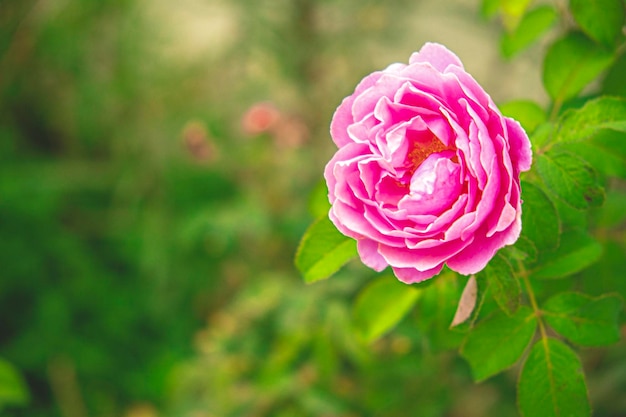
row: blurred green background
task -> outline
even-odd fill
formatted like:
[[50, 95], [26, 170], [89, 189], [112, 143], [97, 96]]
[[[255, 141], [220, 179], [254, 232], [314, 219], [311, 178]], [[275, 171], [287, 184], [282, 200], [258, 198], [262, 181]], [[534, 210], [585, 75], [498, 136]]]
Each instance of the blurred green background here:
[[[419, 335], [434, 323], [432, 318], [403, 322], [395, 333], [370, 348], [361, 344], [350, 330], [350, 304], [357, 290], [374, 275], [355, 262], [330, 282], [304, 286], [291, 261], [301, 235], [312, 219], [308, 195], [318, 187], [324, 165], [335, 149], [327, 132], [333, 110], [365, 74], [394, 62], [403, 62], [426, 41], [441, 41], [460, 56], [467, 68], [498, 102], [518, 97], [546, 102], [540, 87], [539, 47], [507, 63], [497, 53], [498, 23], [480, 19], [478, 2], [471, 1], [275, 0], [0, 0], [0, 397], [1, 415], [38, 417], [271, 416], [515, 416], [514, 374], [504, 374], [482, 385], [472, 385], [468, 368], [449, 347], [455, 347], [459, 337], [448, 334], [427, 343]], [[426, 301], [452, 311], [459, 287], [441, 287]], [[596, 387], [593, 398], [601, 409], [625, 410], [623, 398], [608, 398]], [[602, 383], [624, 383], [623, 361]], [[595, 356], [599, 368], [607, 354]]]

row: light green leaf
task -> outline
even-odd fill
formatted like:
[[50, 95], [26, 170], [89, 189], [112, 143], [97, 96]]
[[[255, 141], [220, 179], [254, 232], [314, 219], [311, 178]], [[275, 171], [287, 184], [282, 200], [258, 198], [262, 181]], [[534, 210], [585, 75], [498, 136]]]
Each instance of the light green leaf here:
[[480, 11], [481, 15], [486, 18], [490, 18], [496, 15], [500, 8], [500, 0], [482, 0], [481, 2]]
[[393, 276], [385, 275], [372, 282], [364, 288], [357, 297], [353, 311], [354, 324], [358, 333], [362, 336], [365, 341], [371, 342], [377, 339], [392, 328], [410, 311], [424, 290], [415, 288], [399, 281]]
[[554, 124], [549, 122], [545, 122], [539, 124], [532, 133], [529, 137], [532, 147], [535, 151], [543, 149], [553, 138], [556, 129]]
[[613, 45], [622, 28], [624, 21], [624, 5], [622, 0], [570, 0], [570, 9], [573, 16], [584, 32], [593, 39], [609, 47]]
[[556, 137], [556, 141], [567, 143], [583, 141], [591, 139], [603, 130], [611, 130], [619, 132], [626, 133], [626, 98], [608, 97], [604, 96], [587, 102], [582, 108], [568, 111], [564, 113], [560, 120], [559, 128]]
[[467, 360], [470, 365], [474, 380], [478, 382], [488, 378], [508, 368], [517, 362], [524, 352], [532, 339], [536, 329], [537, 323], [536, 317], [531, 309], [522, 305], [513, 316], [508, 316], [498, 311], [478, 323], [468, 335], [459, 353]]
[[606, 295], [595, 298], [585, 294], [573, 292], [565, 292], [554, 296], [545, 302], [542, 309], [547, 323], [556, 331], [574, 343], [584, 346], [594, 346], [607, 345], [619, 341], [620, 336], [619, 329], [619, 315], [622, 308], [622, 299], [616, 295]]
[[525, 13], [527, 8], [531, 2], [531, 0], [500, 0], [500, 5], [502, 14], [502, 18], [504, 25], [507, 30], [511, 31], [515, 30], [519, 23], [522, 17]]
[[551, 191], [573, 207], [580, 209], [585, 209], [591, 206], [600, 206], [604, 200], [604, 191], [598, 181], [597, 175], [593, 167], [583, 160], [576, 156], [566, 153], [558, 153], [554, 154], [548, 153], [546, 154], [541, 154], [536, 157], [536, 167], [540, 176], [543, 180], [550, 191]]
[[609, 67], [613, 59], [612, 53], [601, 48], [591, 40], [579, 33], [570, 33], [552, 44], [546, 54], [543, 66], [543, 83], [549, 95], [554, 101], [562, 102], [579, 94], [582, 89], [599, 76], [602, 71]]
[[511, 315], [515, 313], [519, 307], [521, 295], [521, 289], [519, 281], [514, 275], [513, 269], [509, 261], [500, 254], [491, 259], [481, 274], [485, 276], [487, 282], [490, 290], [499, 306], [507, 315]]
[[29, 394], [25, 383], [22, 377], [16, 368], [12, 364], [5, 360], [0, 358], [0, 409], [6, 405], [25, 405], [29, 400]]
[[570, 230], [563, 233], [560, 246], [554, 251], [541, 253], [540, 259], [537, 262], [536, 266], [532, 271], [532, 277], [541, 279], [554, 278], [563, 278], [585, 269], [597, 261], [602, 254], [602, 247], [595, 239], [583, 232], [574, 230]]
[[536, 249], [540, 251], [552, 249], [558, 245], [561, 228], [559, 216], [553, 203], [540, 188], [529, 182], [522, 182], [522, 197], [523, 201], [522, 210], [522, 235], [533, 243]]
[[502, 54], [507, 58], [509, 58], [527, 47], [534, 42], [548, 29], [557, 21], [558, 15], [552, 6], [544, 5], [536, 8], [528, 12], [521, 20], [516, 28], [511, 32], [507, 33], [502, 37], [500, 46]]
[[533, 132], [537, 126], [546, 121], [546, 115], [544, 111], [536, 102], [528, 100], [514, 100], [500, 105], [499, 108], [503, 115], [510, 117], [518, 121], [528, 133]]
[[342, 267], [347, 262], [357, 256], [356, 241], [341, 234], [327, 217], [323, 217], [311, 225], [304, 235], [297, 250], [295, 260], [296, 266], [303, 276], [306, 283], [310, 283], [328, 278]]
[[331, 206], [328, 199], [328, 190], [326, 184], [326, 182], [322, 180], [314, 187], [310, 194], [309, 199], [309, 211], [313, 217], [317, 219], [328, 215], [329, 210]]
[[518, 403], [522, 417], [589, 417], [591, 412], [584, 375], [580, 359], [572, 350], [560, 341], [550, 338], [543, 338], [536, 342], [525, 362], [521, 371], [518, 384]]
[[524, 236], [520, 236], [514, 245], [506, 247], [502, 249], [503, 253], [508, 259], [515, 260], [520, 260], [529, 263], [536, 261], [538, 254], [537, 248], [535, 246], [529, 239]]

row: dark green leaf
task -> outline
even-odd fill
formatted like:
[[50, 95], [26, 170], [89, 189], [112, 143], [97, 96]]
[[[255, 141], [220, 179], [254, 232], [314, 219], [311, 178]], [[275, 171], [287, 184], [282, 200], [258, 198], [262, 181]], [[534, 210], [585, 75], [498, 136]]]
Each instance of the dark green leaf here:
[[619, 315], [622, 308], [622, 299], [616, 295], [606, 295], [595, 298], [585, 294], [573, 292], [566, 292], [554, 296], [545, 302], [542, 309], [547, 323], [556, 331], [574, 343], [585, 346], [592, 346], [607, 345], [619, 341]]
[[570, 230], [563, 233], [561, 237], [561, 245], [554, 251], [541, 253], [540, 259], [537, 261], [537, 265], [533, 270], [531, 275], [535, 278], [562, 278], [573, 274], [582, 270], [591, 265], [599, 259], [602, 253], [602, 246], [594, 239], [582, 231]]
[[543, 83], [550, 96], [554, 101], [561, 102], [574, 97], [604, 70], [609, 67], [613, 59], [611, 53], [599, 47], [591, 40], [579, 33], [571, 33], [558, 40], [547, 51], [543, 66]]
[[626, 97], [626, 83], [623, 76], [626, 72], [626, 53], [622, 53], [617, 58], [602, 81], [602, 94], [609, 95]]
[[533, 132], [537, 126], [546, 120], [546, 115], [544, 111], [536, 102], [528, 100], [514, 100], [498, 106], [503, 115], [510, 117], [518, 121], [527, 132]]
[[553, 203], [540, 188], [529, 182], [522, 182], [522, 197], [523, 201], [522, 210], [522, 235], [533, 243], [537, 250], [541, 251], [555, 248], [558, 245], [561, 229], [559, 216]]
[[[430, 349], [437, 350], [447, 350], [459, 348], [465, 334], [458, 333], [459, 327], [465, 327], [464, 323], [451, 331], [450, 326], [458, 306], [458, 301], [462, 294], [464, 280], [457, 275], [449, 271], [445, 271], [437, 277], [427, 281], [432, 283], [425, 288], [423, 283], [413, 286], [424, 290], [417, 308], [419, 317], [415, 325], [421, 332], [429, 335], [428, 341]], [[479, 285], [479, 299], [481, 290]]]
[[0, 359], [0, 409], [6, 405], [25, 405], [29, 400], [29, 394], [24, 381], [19, 373], [12, 364], [3, 359]]
[[581, 109], [570, 110], [563, 114], [561, 118], [556, 138], [556, 142], [563, 142], [568, 143], [588, 140], [592, 138], [601, 131], [606, 129], [626, 133], [626, 99], [613, 97], [602, 97], [588, 101]]
[[591, 412], [584, 375], [581, 363], [577, 355], [568, 347], [560, 341], [550, 338], [543, 338], [536, 342], [525, 362], [521, 371], [518, 384], [518, 404], [523, 417], [589, 417]]
[[622, 190], [613, 188], [609, 188], [606, 197], [605, 204], [600, 208], [593, 212], [594, 225], [600, 228], [617, 228], [626, 223], [626, 210], [624, 209], [626, 206], [626, 190]]
[[354, 306], [353, 314], [355, 327], [360, 335], [368, 342], [374, 341], [392, 328], [409, 312], [424, 290], [415, 288], [399, 281], [393, 276], [385, 275], [370, 283], [359, 293]]
[[614, 44], [616, 38], [621, 31], [624, 20], [624, 5], [622, 0], [570, 0], [570, 9], [574, 18], [585, 33], [595, 40], [610, 47]]
[[485, 276], [487, 282], [490, 290], [499, 306], [507, 315], [511, 315], [515, 313], [519, 307], [521, 295], [521, 289], [519, 281], [515, 276], [510, 262], [500, 254], [496, 254], [481, 273]]
[[357, 256], [356, 241], [341, 234], [327, 217], [323, 217], [311, 225], [304, 235], [298, 248], [295, 259], [295, 263], [298, 269], [303, 275], [305, 282], [310, 283], [327, 278], [339, 270], [348, 261]]
[[580, 209], [585, 209], [591, 206], [600, 206], [604, 200], [604, 191], [598, 181], [597, 175], [593, 167], [581, 159], [573, 155], [567, 153], [547, 154], [541, 154], [536, 157], [536, 166], [539, 174], [544, 181], [546, 185], [551, 191], [573, 207]]
[[521, 306], [514, 315], [508, 316], [498, 311], [477, 324], [475, 328], [470, 332], [461, 348], [460, 352], [470, 365], [474, 381], [482, 381], [508, 368], [517, 362], [532, 339], [536, 329], [537, 321], [533, 311], [525, 306]]
[[604, 130], [595, 134], [593, 138], [582, 142], [569, 143], [565, 145], [569, 151], [578, 155], [593, 166], [599, 172], [607, 176], [613, 176], [626, 179], [626, 134], [610, 130]]
[[536, 8], [528, 12], [522, 19], [514, 31], [505, 34], [501, 40], [501, 50], [503, 55], [508, 58], [514, 55], [527, 47], [539, 38], [541, 34], [551, 27], [557, 21], [558, 15], [552, 6], [544, 5]]

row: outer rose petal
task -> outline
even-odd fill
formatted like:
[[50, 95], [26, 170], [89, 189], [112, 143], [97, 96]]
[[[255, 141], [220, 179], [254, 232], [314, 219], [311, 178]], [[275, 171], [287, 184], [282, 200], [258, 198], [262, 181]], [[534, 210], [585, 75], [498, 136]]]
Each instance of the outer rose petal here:
[[419, 52], [412, 54], [409, 60], [409, 64], [422, 63], [426, 63], [431, 65], [439, 71], [444, 72], [448, 66], [453, 65], [463, 68], [463, 64], [457, 56], [442, 45], [435, 43], [426, 43], [420, 50]]
[[356, 239], [359, 255], [366, 265], [378, 271], [390, 265], [399, 280], [408, 283], [418, 282], [438, 274], [445, 265], [462, 274], [472, 274], [481, 270], [501, 247], [515, 243], [521, 231], [521, 209], [519, 173], [529, 169], [532, 161], [530, 142], [519, 124], [513, 120], [502, 116], [491, 99], [478, 83], [466, 72], [457, 56], [439, 44], [428, 43], [410, 58], [409, 65], [393, 64], [384, 70], [367, 76], [336, 110], [331, 125], [331, 134], [339, 149], [324, 170], [331, 204], [330, 219], [341, 232]]

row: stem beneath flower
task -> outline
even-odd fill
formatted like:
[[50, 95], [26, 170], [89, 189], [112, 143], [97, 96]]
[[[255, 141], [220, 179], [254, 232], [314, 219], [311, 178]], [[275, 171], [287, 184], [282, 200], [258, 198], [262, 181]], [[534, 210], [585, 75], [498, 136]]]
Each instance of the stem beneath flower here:
[[546, 330], [545, 325], [542, 319], [542, 313], [539, 307], [531, 284], [528, 275], [528, 273], [521, 261], [518, 261], [518, 272], [520, 276], [524, 282], [531, 306], [534, 312], [537, 319], [542, 339], [545, 343], [547, 340], [547, 334]]

